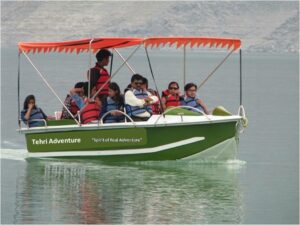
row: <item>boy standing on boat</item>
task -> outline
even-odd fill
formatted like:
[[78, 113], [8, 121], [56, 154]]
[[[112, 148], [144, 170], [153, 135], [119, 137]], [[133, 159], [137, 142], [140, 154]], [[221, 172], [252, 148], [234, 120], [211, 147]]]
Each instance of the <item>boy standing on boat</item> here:
[[134, 74], [131, 79], [131, 88], [125, 92], [125, 105], [127, 114], [135, 121], [145, 121], [149, 119], [152, 114], [151, 105], [154, 103], [158, 101], [158, 100], [157, 96], [154, 96], [147, 93], [144, 93], [142, 89], [143, 80], [143, 76], [142, 76], [138, 74]]
[[95, 66], [96, 67], [91, 68], [90, 71], [90, 77], [87, 78], [89, 79], [91, 83], [91, 87], [96, 86], [96, 90], [101, 100], [107, 97], [108, 95], [110, 81], [109, 83], [110, 76], [109, 73], [105, 67], [108, 65], [110, 60], [109, 57], [112, 56], [111, 52], [106, 49], [100, 49], [96, 55], [97, 62]]

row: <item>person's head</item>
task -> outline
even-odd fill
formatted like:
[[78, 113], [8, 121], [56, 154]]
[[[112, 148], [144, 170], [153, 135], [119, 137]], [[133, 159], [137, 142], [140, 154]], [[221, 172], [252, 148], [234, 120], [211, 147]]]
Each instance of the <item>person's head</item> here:
[[84, 96], [88, 96], [88, 83], [90, 82], [83, 82], [83, 87], [82, 85], [83, 89], [83, 94]]
[[145, 91], [148, 89], [148, 79], [144, 77], [143, 76], [142, 83], [142, 87], [141, 85], [142, 90], [146, 90]]
[[81, 96], [83, 96], [85, 91], [84, 92], [84, 88], [85, 82], [79, 82], [75, 84], [74, 88], [80, 88], [83, 90], [81, 91], [79, 92], [81, 93], [77, 93]]
[[131, 79], [131, 87], [135, 89], [139, 89], [137, 90], [141, 89], [141, 86], [143, 82], [143, 76], [142, 76], [139, 74], [134, 74]]
[[102, 103], [100, 98], [98, 97], [100, 96], [96, 96], [94, 99], [95, 102], [99, 108], [102, 106]]
[[179, 93], [179, 84], [177, 82], [173, 81], [169, 83], [168, 88], [169, 92], [171, 95], [175, 95]]
[[112, 55], [110, 51], [106, 49], [102, 49], [98, 51], [96, 55], [97, 62], [101, 65], [99, 66], [107, 66], [109, 63], [109, 57]]
[[28, 105], [30, 104], [34, 104], [35, 107], [35, 96], [33, 95], [29, 95], [25, 98], [24, 102], [23, 107], [24, 110], [28, 109]]
[[184, 88], [186, 95], [186, 96], [194, 98], [196, 96], [197, 90], [197, 85], [193, 83], [190, 83], [186, 84]]
[[121, 92], [120, 94], [120, 88], [117, 83], [113, 82], [109, 84], [109, 90], [108, 95], [112, 98], [117, 97], [115, 96], [120, 96]]

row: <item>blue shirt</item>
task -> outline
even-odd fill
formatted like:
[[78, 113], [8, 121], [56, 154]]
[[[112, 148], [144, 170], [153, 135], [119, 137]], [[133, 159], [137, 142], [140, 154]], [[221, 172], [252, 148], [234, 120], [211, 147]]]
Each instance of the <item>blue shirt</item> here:
[[29, 124], [27, 120], [26, 121], [25, 114], [27, 113], [28, 109], [24, 110], [21, 111], [21, 118], [23, 122], [27, 125], [28, 123], [29, 127], [45, 126], [46, 125], [44, 121], [33, 121], [36, 120], [40, 120], [44, 119], [45, 120], [47, 119], [47, 115], [41, 110], [43, 109], [37, 108], [33, 108], [30, 115], [29, 122]]
[[72, 97], [73, 101], [74, 100], [76, 104], [79, 108], [80, 109], [82, 109], [85, 105], [84, 100], [80, 95], [76, 94], [72, 95]]

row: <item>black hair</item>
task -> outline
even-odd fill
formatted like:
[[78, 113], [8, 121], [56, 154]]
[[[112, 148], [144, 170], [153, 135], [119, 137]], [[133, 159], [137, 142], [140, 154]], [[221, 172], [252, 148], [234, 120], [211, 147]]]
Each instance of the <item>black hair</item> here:
[[[83, 82], [83, 86], [82, 86], [84, 90], [84, 96], [88, 96], [88, 86], [89, 82]], [[93, 88], [91, 85], [91, 90]]]
[[133, 81], [137, 80], [143, 81], [143, 76], [139, 74], [134, 74], [131, 79], [131, 82], [135, 82]]
[[29, 95], [25, 98], [23, 106], [24, 111], [25, 110], [29, 109], [28, 108], [28, 105], [30, 100], [34, 100], [35, 102], [35, 96], [33, 95]]
[[122, 97], [119, 85], [115, 82], [111, 82], [109, 85], [109, 89], [110, 89], [116, 92], [116, 95], [114, 100], [120, 104], [123, 105], [124, 101], [123, 97]]
[[143, 84], [145, 84], [147, 89], [148, 89], [148, 79], [144, 77], [143, 76], [142, 83]]
[[172, 84], [176, 84], [177, 88], [179, 88], [179, 84], [177, 82], [173, 81], [169, 83], [168, 88], [169, 90]]
[[84, 82], [79, 82], [75, 84], [74, 88], [80, 88], [84, 87]]
[[189, 83], [185, 85], [184, 90], [187, 91], [192, 87], [195, 87], [197, 91], [197, 85], [193, 83]]
[[148, 79], [144, 77], [142, 79], [142, 84], [144, 84], [148, 85]]
[[106, 57], [108, 57], [112, 55], [110, 51], [106, 49], [102, 49], [97, 52], [96, 57], [97, 61], [100, 62]]

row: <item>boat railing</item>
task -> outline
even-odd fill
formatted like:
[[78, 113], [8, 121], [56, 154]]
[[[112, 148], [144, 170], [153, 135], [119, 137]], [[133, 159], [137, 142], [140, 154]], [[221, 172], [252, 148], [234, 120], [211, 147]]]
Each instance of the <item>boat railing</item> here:
[[[30, 122], [39, 121], [44, 122], [44, 127], [47, 127], [47, 120], [43, 119], [31, 119], [26, 122], [27, 128], [30, 128], [29, 125]], [[25, 121], [21, 119], [19, 119], [19, 125], [20, 123], [19, 128], [23, 128], [22, 127], [21, 123]]]
[[[113, 112], [118, 112], [125, 116], [125, 117], [130, 120], [131, 123], [135, 126], [136, 126], [136, 124], [129, 115], [122, 111], [118, 110], [111, 110], [107, 112], [101, 117], [102, 118], [98, 121], [98, 125], [99, 127], [101, 123], [101, 125], [103, 124], [103, 120], [105, 117]], [[125, 118], [125, 124], [127, 121]]]
[[[154, 125], [156, 125], [162, 116], [165, 117], [166, 113], [168, 113], [174, 110], [179, 108], [188, 109], [193, 109], [191, 110], [195, 111], [204, 116], [210, 121], [210, 118], [202, 111], [196, 108], [189, 106], [176, 106], [169, 108], [166, 110], [161, 114], [160, 115], [155, 122]], [[183, 123], [183, 119], [184, 113], [178, 113], [177, 115], [181, 116], [181, 120]]]

